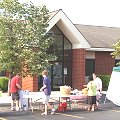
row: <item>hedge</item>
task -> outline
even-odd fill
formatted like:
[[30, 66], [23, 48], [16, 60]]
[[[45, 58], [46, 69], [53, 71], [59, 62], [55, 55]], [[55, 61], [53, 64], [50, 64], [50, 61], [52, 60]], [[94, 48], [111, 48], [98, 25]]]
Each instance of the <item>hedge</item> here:
[[103, 86], [103, 90], [107, 90], [108, 88], [108, 87], [110, 80], [111, 75], [101, 75], [98, 77], [100, 77], [102, 81], [102, 86], [103, 84], [102, 88]]
[[8, 84], [9, 78], [5, 77], [0, 77], [0, 90], [4, 92], [6, 92], [8, 89]]

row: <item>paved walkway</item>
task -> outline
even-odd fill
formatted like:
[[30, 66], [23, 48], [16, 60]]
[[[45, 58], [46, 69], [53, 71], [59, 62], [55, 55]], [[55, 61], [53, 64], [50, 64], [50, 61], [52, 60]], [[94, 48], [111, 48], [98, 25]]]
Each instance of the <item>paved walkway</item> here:
[[[90, 112], [85, 110], [86, 109], [82, 109], [78, 107], [75, 107], [74, 109], [63, 112], [56, 112], [55, 115], [50, 115], [50, 114], [46, 116], [43, 116], [41, 115], [42, 111], [40, 110], [34, 110], [34, 112], [30, 111], [18, 111], [20, 112], [15, 111], [11, 111], [10, 108], [10, 104], [9, 98], [10, 100], [9, 96], [7, 100], [6, 100], [2, 101], [5, 103], [0, 103], [0, 120], [49, 120], [47, 119], [52, 120], [63, 120], [61, 119], [70, 120], [100, 120], [119, 120], [120, 118], [120, 107], [119, 107], [115, 105], [111, 102], [107, 100], [105, 105], [104, 102], [105, 95], [103, 95], [102, 98], [102, 100], [100, 104], [101, 107], [102, 108], [94, 112]], [[1, 98], [0, 99], [3, 100], [1, 99], [6, 97], [5, 96]], [[7, 101], [8, 100], [9, 103], [7, 103]]]
[[83, 109], [78, 108], [74, 108], [71, 112], [71, 110], [69, 110], [65, 112], [56, 112], [55, 115], [50, 115], [50, 112], [49, 115], [45, 116], [43, 116], [41, 115], [42, 111], [38, 110], [33, 111], [35, 112], [29, 111], [18, 111], [20, 112], [14, 111], [10, 111], [10, 104], [4, 104], [0, 105], [0, 120], [49, 120], [47, 119], [52, 120], [63, 120], [61, 119], [70, 120], [100, 120], [119, 120], [120, 118], [120, 107], [117, 106], [108, 101], [107, 101], [105, 105], [102, 102], [100, 105], [101, 107], [102, 108], [94, 112], [90, 112]]

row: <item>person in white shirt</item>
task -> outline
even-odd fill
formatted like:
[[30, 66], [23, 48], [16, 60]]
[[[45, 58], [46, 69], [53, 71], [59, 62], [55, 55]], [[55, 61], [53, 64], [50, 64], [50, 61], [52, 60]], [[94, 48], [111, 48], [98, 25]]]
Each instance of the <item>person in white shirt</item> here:
[[[102, 80], [98, 77], [97, 77], [95, 73], [92, 74], [95, 84], [96, 83], [97, 87], [96, 91], [97, 89], [97, 94], [101, 94], [102, 90]], [[99, 106], [99, 99], [101, 98], [97, 98], [96, 100], [97, 110]]]

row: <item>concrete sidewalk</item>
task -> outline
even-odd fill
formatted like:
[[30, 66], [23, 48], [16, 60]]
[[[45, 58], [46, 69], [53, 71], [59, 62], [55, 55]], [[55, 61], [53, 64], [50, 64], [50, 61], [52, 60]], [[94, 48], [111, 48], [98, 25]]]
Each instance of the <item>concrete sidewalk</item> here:
[[2, 93], [2, 96], [0, 98], [0, 104], [9, 104], [11, 101], [11, 96], [7, 96], [7, 93]]

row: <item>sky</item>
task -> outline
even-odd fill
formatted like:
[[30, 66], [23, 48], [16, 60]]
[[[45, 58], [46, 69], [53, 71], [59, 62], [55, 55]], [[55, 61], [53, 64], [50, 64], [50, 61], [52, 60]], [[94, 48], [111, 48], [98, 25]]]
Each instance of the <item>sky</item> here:
[[120, 29], [120, 0], [18, 0], [21, 2], [27, 2], [31, 1], [35, 4], [33, 5], [40, 5], [38, 6], [45, 5], [50, 12], [53, 11], [57, 10], [62, 9], [63, 11], [67, 16], [73, 23], [74, 24], [92, 25], [99, 26], [115, 27], [119, 27]]

